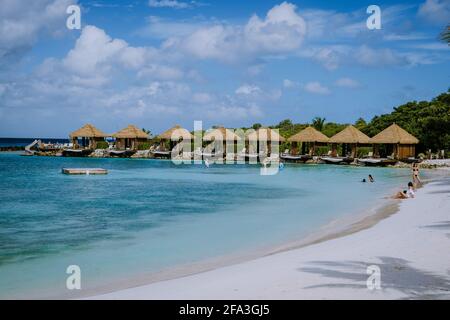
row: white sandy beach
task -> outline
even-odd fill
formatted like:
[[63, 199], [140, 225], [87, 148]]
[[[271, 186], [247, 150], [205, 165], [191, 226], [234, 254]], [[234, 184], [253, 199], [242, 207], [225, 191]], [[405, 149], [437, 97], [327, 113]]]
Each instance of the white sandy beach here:
[[[448, 174], [442, 173], [448, 178], [429, 183], [417, 192], [416, 199], [401, 200], [399, 211], [369, 228], [349, 235], [305, 247], [278, 253], [253, 260], [185, 277], [150, 284], [91, 297], [93, 299], [412, 299], [417, 298], [450, 299], [450, 182]], [[381, 290], [369, 290], [366, 285], [367, 275], [366, 270], [369, 265], [377, 265], [381, 271]]]

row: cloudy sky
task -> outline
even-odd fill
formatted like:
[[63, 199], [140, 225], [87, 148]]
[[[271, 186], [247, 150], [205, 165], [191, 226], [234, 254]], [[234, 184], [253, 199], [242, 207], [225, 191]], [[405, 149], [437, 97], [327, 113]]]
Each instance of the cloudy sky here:
[[[450, 0], [390, 1], [313, 1], [291, 0], [286, 2], [266, 0], [227, 1], [201, 0], [147, 0], [143, 1], [69, 0], [0, 0], [0, 137], [64, 137], [88, 121], [107, 132], [113, 132], [131, 123], [147, 128], [156, 134], [178, 123], [192, 129], [194, 120], [203, 120], [204, 125], [247, 126], [257, 122], [268, 125], [289, 118], [296, 122], [308, 122], [315, 116], [326, 117], [328, 121], [353, 122], [360, 117], [370, 120], [372, 116], [389, 111], [395, 106], [408, 101], [428, 99], [448, 89], [450, 84], [450, 48], [439, 41], [439, 34], [450, 21]], [[69, 30], [66, 26], [66, 9], [71, 3], [81, 6], [81, 30]], [[369, 30], [366, 26], [367, 8], [372, 3], [381, 7], [382, 30]]]

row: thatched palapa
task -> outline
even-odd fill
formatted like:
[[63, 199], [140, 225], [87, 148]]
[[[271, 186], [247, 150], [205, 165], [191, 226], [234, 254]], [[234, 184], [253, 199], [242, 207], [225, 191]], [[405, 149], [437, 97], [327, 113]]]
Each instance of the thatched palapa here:
[[[346, 128], [329, 139], [329, 142], [332, 143], [332, 155], [335, 156], [336, 154], [336, 144], [343, 144], [344, 146], [351, 145], [351, 157], [357, 157], [357, 151], [358, 145], [365, 144], [370, 144], [370, 138], [352, 125], [346, 126]], [[343, 149], [346, 150], [346, 148]]]
[[352, 125], [349, 125], [343, 130], [336, 134], [332, 137], [329, 140], [330, 143], [335, 143], [342, 144], [340, 143], [351, 144], [366, 144], [370, 143], [370, 138]]
[[177, 125], [167, 130], [158, 136], [156, 137], [161, 140], [173, 141], [177, 141], [182, 138], [185, 140], [194, 139], [193, 135], [186, 129], [185, 129], [178, 125]]
[[309, 154], [311, 155], [315, 154], [316, 144], [323, 144], [328, 142], [329, 138], [321, 132], [310, 126], [309, 126], [298, 133], [292, 136], [287, 141], [293, 143], [295, 147], [291, 150], [292, 154], [296, 154], [296, 147], [297, 143], [302, 143], [302, 154], [306, 154], [306, 143], [309, 147]]
[[246, 138], [250, 141], [269, 141], [269, 142], [273, 141], [284, 142], [285, 138], [280, 135], [277, 130], [272, 129], [268, 128], [259, 128], [259, 129], [251, 131], [248, 133]]
[[136, 150], [139, 146], [141, 144], [148, 141], [149, 137], [147, 133], [133, 125], [130, 125], [112, 135], [116, 140], [116, 149], [127, 149]]
[[242, 140], [241, 138], [232, 131], [223, 127], [219, 127], [208, 132], [204, 135], [203, 140], [208, 141], [216, 140], [220, 139], [224, 141], [238, 141]]
[[304, 129], [298, 133], [292, 136], [288, 139], [288, 142], [297, 142], [304, 143], [302, 142], [311, 143], [326, 143], [330, 140], [329, 139], [326, 135], [321, 132], [310, 126]]
[[[98, 141], [104, 141], [104, 138], [109, 136], [89, 123], [79, 129], [73, 132], [69, 135], [75, 149], [80, 147], [91, 149], [95, 149]], [[81, 139], [81, 141], [78, 140]]]
[[273, 153], [279, 154], [278, 146], [280, 143], [285, 141], [285, 138], [280, 135], [277, 130], [269, 128], [260, 128], [256, 130], [250, 130], [246, 132], [246, 149], [251, 153], [260, 153], [269, 155]]
[[371, 139], [371, 143], [376, 144], [385, 144], [392, 145], [392, 156], [397, 159], [404, 159], [415, 156], [415, 145], [419, 143], [418, 139], [396, 124], [395, 123], [390, 126], [381, 132], [376, 135]]

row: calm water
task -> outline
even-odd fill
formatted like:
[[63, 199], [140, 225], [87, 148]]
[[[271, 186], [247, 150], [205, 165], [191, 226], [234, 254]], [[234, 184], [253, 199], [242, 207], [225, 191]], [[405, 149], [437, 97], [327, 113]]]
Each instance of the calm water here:
[[[300, 237], [341, 216], [362, 211], [408, 181], [410, 170], [375, 168], [360, 168], [326, 165], [288, 165], [276, 176], [259, 176], [259, 166], [239, 165], [224, 165], [207, 168], [195, 165], [176, 166], [169, 161], [148, 160], [23, 157], [16, 154], [0, 154], [0, 297], [48, 296], [65, 293], [66, 267], [74, 263], [82, 268], [82, 287], [88, 289], [135, 275], [151, 273], [170, 267], [283, 243]], [[107, 176], [67, 176], [60, 173], [62, 167], [101, 167], [110, 170]], [[358, 182], [371, 172], [377, 180], [373, 185]]]

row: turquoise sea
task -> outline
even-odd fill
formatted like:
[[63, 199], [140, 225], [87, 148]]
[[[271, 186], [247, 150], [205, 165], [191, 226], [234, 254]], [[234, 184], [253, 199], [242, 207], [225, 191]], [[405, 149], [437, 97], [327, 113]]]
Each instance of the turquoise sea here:
[[[372, 168], [325, 165], [287, 165], [275, 176], [261, 176], [257, 165], [214, 165], [209, 168], [199, 165], [176, 165], [169, 161], [156, 160], [26, 157], [10, 153], [0, 153], [0, 298], [51, 297], [64, 297], [71, 294], [66, 288], [66, 268], [70, 265], [79, 265], [82, 273], [82, 292], [141, 275], [147, 275], [170, 268], [235, 254], [243, 254], [298, 239], [338, 218], [361, 212], [382, 201], [395, 190], [400, 190], [408, 181], [411, 173], [406, 169]], [[61, 174], [62, 167], [100, 167], [110, 170], [107, 176], [69, 176]], [[375, 175], [376, 183], [360, 183], [369, 174]]]

